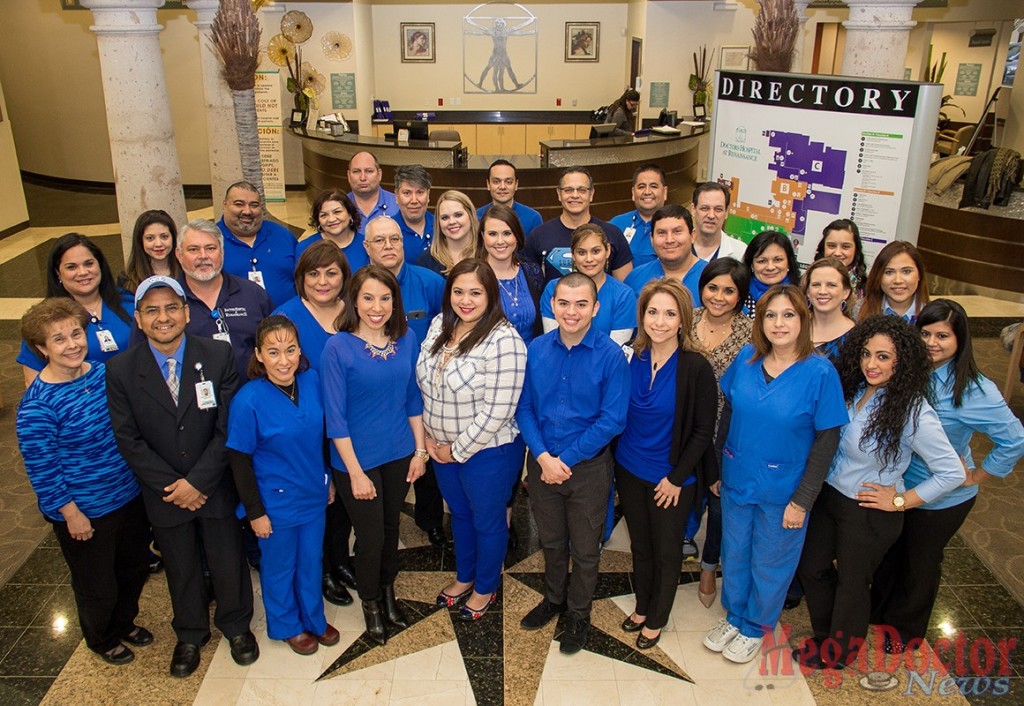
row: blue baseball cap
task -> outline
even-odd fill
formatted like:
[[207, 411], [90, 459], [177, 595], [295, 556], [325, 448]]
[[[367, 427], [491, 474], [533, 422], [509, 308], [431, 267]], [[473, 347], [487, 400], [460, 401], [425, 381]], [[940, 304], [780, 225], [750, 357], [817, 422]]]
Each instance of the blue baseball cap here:
[[179, 297], [184, 298], [185, 296], [183, 289], [180, 283], [173, 278], [162, 275], [154, 275], [144, 280], [138, 287], [135, 294], [135, 306], [138, 307], [141, 301], [150, 290], [161, 287], [168, 287]]

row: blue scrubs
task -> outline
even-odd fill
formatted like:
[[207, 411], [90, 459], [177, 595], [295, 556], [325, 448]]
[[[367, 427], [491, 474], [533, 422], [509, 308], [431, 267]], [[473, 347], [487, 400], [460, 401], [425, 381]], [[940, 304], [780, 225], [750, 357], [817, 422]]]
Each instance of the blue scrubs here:
[[[347, 260], [350, 268], [353, 273], [357, 270], [369, 264], [369, 258], [365, 248], [363, 233], [357, 232], [351, 243], [341, 249]], [[295, 258], [297, 263], [302, 254], [311, 246], [315, 243], [324, 240], [321, 233], [317, 232], [309, 237], [298, 242], [296, 246]]]
[[830, 362], [816, 353], [792, 365], [770, 383], [765, 380], [761, 360], [753, 361], [754, 347], [747, 344], [721, 378], [720, 388], [734, 410], [723, 454], [721, 497], [723, 522], [723, 602], [729, 622], [747, 637], [761, 637], [775, 626], [800, 557], [808, 523], [798, 530], [782, 528], [783, 511], [802, 480], [809, 452], [817, 432], [841, 426], [849, 421], [838, 374]]
[[[636, 312], [637, 296], [629, 286], [608, 275], [598, 292], [599, 310], [591, 322], [594, 328], [605, 333], [619, 344], [628, 342], [637, 326]], [[545, 332], [555, 329], [557, 325], [551, 303], [558, 280], [551, 280], [545, 287], [540, 303]]]
[[333, 333], [325, 330], [305, 305], [301, 297], [296, 296], [276, 309], [273, 313], [286, 316], [295, 326], [298, 332], [300, 345], [302, 352], [309, 361], [311, 370], [319, 371], [321, 358], [323, 350]]
[[[121, 303], [129, 317], [128, 322], [122, 320], [104, 304], [98, 317], [91, 316], [86, 328], [86, 338], [88, 342], [87, 361], [93, 363], [104, 363], [112, 357], [129, 348], [132, 332], [135, 327], [134, 318], [134, 294], [120, 289], [119, 294]], [[38, 372], [45, 368], [46, 362], [23, 340], [21, 347], [16, 359], [18, 363]], [[117, 346], [116, 350], [106, 352], [102, 350], [98, 331], [109, 331]]]
[[[631, 287], [638, 297], [644, 286], [650, 281], [664, 277], [665, 272], [660, 260], [656, 259], [644, 265], [636, 268], [625, 278], [625, 284]], [[691, 295], [693, 303], [697, 304], [701, 303], [699, 283], [700, 277], [708, 263], [695, 257], [695, 263], [681, 280], [682, 285], [687, 288]]]
[[611, 219], [610, 223], [618, 227], [623, 233], [629, 243], [630, 249], [633, 254], [634, 269], [657, 259], [651, 239], [652, 226], [650, 220], [644, 220], [637, 209], [633, 211], [621, 214]]
[[318, 375], [314, 370], [297, 374], [298, 407], [272, 383], [264, 378], [255, 379], [243, 386], [232, 400], [229, 418], [227, 448], [251, 455], [260, 496], [273, 530], [268, 538], [259, 540], [262, 557], [260, 567], [262, 593], [267, 616], [268, 636], [273, 639], [288, 639], [306, 631], [322, 636], [327, 626], [321, 592], [322, 548], [329, 478], [323, 455], [324, 433], [324, 412]]

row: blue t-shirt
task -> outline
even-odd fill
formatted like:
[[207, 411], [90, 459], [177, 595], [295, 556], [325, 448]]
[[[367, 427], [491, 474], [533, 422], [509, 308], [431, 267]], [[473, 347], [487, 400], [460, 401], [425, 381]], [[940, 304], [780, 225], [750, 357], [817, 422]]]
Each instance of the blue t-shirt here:
[[[341, 249], [347, 260], [351, 271], [354, 272], [369, 263], [369, 258], [365, 248], [363, 233], [357, 232], [351, 243]], [[318, 232], [305, 239], [298, 242], [296, 246], [296, 251], [295, 255], [297, 263], [300, 256], [311, 246], [315, 243], [324, 240], [322, 234]]]
[[[598, 292], [597, 300], [600, 305], [597, 313], [592, 320], [592, 326], [610, 336], [615, 332], [615, 339], [625, 343], [631, 336], [631, 332], [637, 327], [636, 310], [637, 296], [629, 286], [608, 275]], [[557, 327], [551, 303], [558, 280], [553, 280], [547, 284], [541, 298], [541, 314], [546, 324], [545, 329]], [[623, 332], [623, 340], [619, 340], [617, 332]]]
[[619, 215], [611, 219], [610, 223], [620, 229], [628, 242], [633, 256], [634, 269], [635, 268], [657, 259], [651, 238], [652, 225], [650, 220], [644, 220], [637, 209]]
[[301, 351], [309, 361], [311, 370], [319, 370], [323, 350], [333, 333], [329, 332], [324, 329], [305, 305], [301, 297], [296, 296], [276, 309], [272, 314], [280, 314], [285, 316], [294, 323], [298, 332]]
[[[321, 363], [321, 375], [328, 439], [351, 438], [357, 460], [364, 471], [412, 454], [416, 444], [407, 418], [421, 415], [423, 410], [422, 397], [416, 382], [415, 369], [419, 348], [415, 334], [410, 330], [394, 344], [395, 353], [385, 360], [371, 354], [366, 342], [350, 333], [341, 332], [332, 337], [325, 348]], [[339, 471], [347, 472], [335, 445], [331, 443], [331, 465]]]
[[838, 374], [832, 364], [822, 356], [814, 354], [793, 364], [771, 382], [766, 382], [762, 367], [763, 359], [754, 361], [754, 346], [746, 344], [720, 379], [720, 388], [732, 408], [731, 423], [723, 452], [722, 485], [734, 502], [740, 504], [784, 505], [788, 503], [803, 477], [809, 452], [817, 432], [845, 425], [849, 420]]
[[[524, 234], [528, 234], [537, 227], [541, 225], [543, 221], [539, 212], [532, 208], [516, 201], [513, 201], [512, 207], [520, 222]], [[477, 209], [477, 216], [480, 222], [482, 228], [484, 224], [484, 215], [494, 202], [485, 205]]]
[[291, 232], [279, 224], [264, 220], [251, 246], [234, 236], [227, 227], [222, 216], [217, 224], [224, 237], [224, 271], [247, 280], [250, 272], [257, 271], [262, 273], [264, 284], [273, 306], [280, 304], [296, 295], [294, 287], [294, 273], [296, 258], [296, 239]]
[[434, 232], [434, 215], [426, 210], [422, 236], [407, 225], [400, 212], [394, 214], [394, 219], [400, 227], [403, 237], [404, 256], [407, 262], [415, 262], [422, 252], [429, 251]]
[[529, 285], [523, 268], [519, 267], [516, 277], [508, 280], [498, 279], [503, 312], [519, 334], [525, 344], [529, 345], [534, 337], [534, 327], [536, 322], [537, 310], [530, 292]]
[[[86, 328], [87, 349], [86, 360], [92, 363], [103, 363], [115, 355], [128, 349], [133, 342], [132, 335], [136, 328], [133, 317], [134, 311], [134, 295], [126, 290], [119, 290], [120, 302], [128, 316], [128, 321], [123, 320], [103, 303], [99, 317], [91, 316]], [[45, 368], [46, 362], [27, 342], [23, 341], [16, 359], [18, 363], [38, 372]], [[98, 331], [109, 331], [117, 347], [116, 350], [103, 352]]]
[[48, 383], [36, 378], [23, 395], [17, 411], [16, 426], [19, 446], [29, 480], [36, 494], [40, 511], [50, 520], [65, 521], [59, 509], [73, 500], [86, 517], [95, 519], [121, 508], [141, 493], [135, 476], [118, 451], [107, 407], [105, 365], [93, 362], [91, 369], [77, 379], [64, 383]]
[[420, 342], [425, 340], [431, 321], [441, 310], [445, 281], [441, 276], [425, 268], [405, 263], [397, 276], [402, 296], [403, 305], [409, 326]]
[[[665, 272], [660, 260], [655, 260], [633, 270], [625, 279], [625, 284], [631, 287], [638, 297], [643, 288], [648, 282], [665, 276]], [[689, 290], [695, 307], [701, 304], [699, 281], [702, 273], [708, 263], [694, 256], [694, 264], [682, 279], [682, 284]]]
[[275, 527], [291, 527], [303, 524], [327, 506], [329, 474], [323, 456], [324, 430], [324, 415], [319, 378], [313, 369], [297, 374], [298, 407], [267, 378], [257, 378], [243, 385], [231, 400], [226, 447], [251, 456], [259, 494], [267, 515]]
[[[630, 363], [631, 386], [626, 428], [617, 443], [615, 457], [618, 463], [635, 476], [649, 483], [656, 484], [668, 475], [673, 468], [670, 460], [676, 401], [676, 381], [678, 358], [678, 350], [667, 359], [652, 381], [652, 374], [649, 350], [635, 355]], [[683, 485], [693, 484], [696, 479], [696, 475], [690, 475]]]

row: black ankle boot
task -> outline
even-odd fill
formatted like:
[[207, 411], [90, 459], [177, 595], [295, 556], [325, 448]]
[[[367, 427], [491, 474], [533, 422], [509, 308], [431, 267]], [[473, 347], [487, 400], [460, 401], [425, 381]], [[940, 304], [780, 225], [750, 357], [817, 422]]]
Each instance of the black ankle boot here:
[[383, 604], [386, 621], [397, 628], [404, 628], [408, 627], [408, 622], [398, 605], [395, 596], [393, 584], [383, 585]]
[[386, 644], [387, 638], [384, 622], [382, 608], [380, 599], [370, 601], [362, 601], [362, 609], [366, 626], [366, 632], [371, 640], [382, 646]]

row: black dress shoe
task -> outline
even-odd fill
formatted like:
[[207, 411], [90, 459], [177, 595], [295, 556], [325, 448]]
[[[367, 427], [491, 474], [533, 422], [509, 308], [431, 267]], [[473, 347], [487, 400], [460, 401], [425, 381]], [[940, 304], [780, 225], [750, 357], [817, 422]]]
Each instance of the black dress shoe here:
[[364, 619], [366, 626], [366, 634], [371, 640], [381, 646], [385, 645], [387, 640], [387, 636], [384, 624], [383, 610], [380, 599], [371, 601], [362, 601], [362, 608]]
[[620, 628], [627, 633], [632, 633], [641, 631], [645, 625], [645, 621], [638, 623], [632, 620], [632, 615], [628, 615], [622, 623]]
[[324, 600], [339, 606], [347, 606], [353, 604], [353, 599], [351, 595], [345, 587], [334, 580], [329, 573], [322, 576], [322, 592]]
[[132, 630], [122, 637], [122, 641], [136, 647], [147, 646], [153, 643], [154, 637], [152, 633], [146, 629], [140, 626], [134, 626]]
[[637, 649], [644, 650], [650, 649], [657, 645], [660, 639], [661, 632], [656, 636], [652, 638], [648, 638], [641, 632], [637, 637], [635, 642]]
[[340, 564], [332, 569], [332, 576], [336, 582], [339, 581], [348, 588], [353, 590], [357, 588], [356, 578], [350, 565], [344, 564]]
[[409, 623], [398, 605], [394, 592], [394, 584], [382, 585], [384, 615], [387, 622], [392, 625], [399, 628], [407, 628]]
[[127, 664], [133, 661], [135, 656], [131, 649], [120, 643], [116, 647], [106, 652], [98, 653], [101, 658], [106, 662], [113, 665], [122, 665]]
[[802, 596], [791, 597], [787, 596], [784, 601], [783, 606], [784, 610], [789, 610], [793, 609], [797, 607], [801, 604], [802, 600]]
[[229, 643], [231, 655], [236, 664], [243, 666], [249, 665], [255, 662], [259, 656], [259, 648], [255, 637], [251, 631], [246, 631], [244, 634], [229, 638]]
[[439, 548], [450, 548], [452, 545], [451, 541], [446, 535], [441, 527], [437, 527], [428, 531], [427, 534], [429, 540], [432, 545]]
[[147, 564], [149, 573], [157, 573], [163, 569], [164, 563], [161, 557], [150, 550]]
[[198, 667], [200, 663], [200, 645], [178, 641], [174, 649], [170, 669], [171, 676], [182, 678], [186, 677], [193, 673]]

